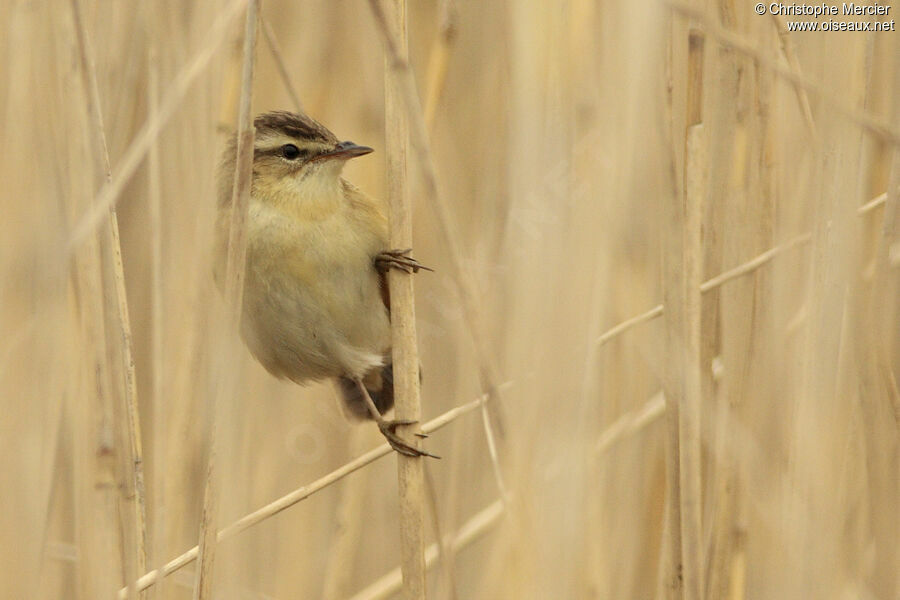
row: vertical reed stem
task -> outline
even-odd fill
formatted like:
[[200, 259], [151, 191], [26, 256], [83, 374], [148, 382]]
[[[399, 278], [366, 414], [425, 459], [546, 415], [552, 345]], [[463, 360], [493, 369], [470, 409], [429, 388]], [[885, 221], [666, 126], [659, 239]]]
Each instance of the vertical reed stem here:
[[492, 402], [481, 404], [484, 429], [496, 482], [503, 499], [508, 500], [509, 494], [503, 477], [493, 432], [499, 413], [498, 403], [502, 379], [496, 359], [488, 345], [486, 331], [479, 303], [481, 296], [473, 280], [466, 270], [460, 243], [460, 236], [449, 206], [441, 194], [438, 185], [437, 174], [427, 137], [427, 129], [412, 70], [405, 56], [400, 54], [399, 41], [395, 32], [388, 25], [386, 16], [378, 0], [370, 0], [370, 4], [389, 56], [397, 87], [396, 99], [408, 115], [409, 142], [416, 156], [426, 195], [432, 203], [442, 231], [450, 260], [451, 274], [474, 346], [482, 390], [489, 395]]
[[[676, 365], [667, 359], [663, 382], [666, 405], [666, 435], [665, 450], [666, 472], [666, 499], [659, 587], [662, 597], [668, 600], [679, 600], [683, 597], [681, 547], [679, 432], [679, 397], [676, 390], [678, 373]], [[665, 131], [669, 157], [666, 182], [669, 188], [663, 198], [660, 226], [662, 230], [662, 277], [664, 301], [668, 305], [675, 289], [670, 282], [678, 277], [678, 265], [671, 259], [680, 248], [680, 239], [673, 236], [672, 223], [677, 218], [673, 215], [680, 200], [681, 182], [678, 177], [675, 140], [674, 89], [674, 74], [676, 29], [673, 21], [669, 26], [665, 65]], [[669, 350], [673, 319], [667, 314], [665, 321], [665, 340], [667, 354]]]
[[[148, 554], [150, 565], [163, 565], [166, 547], [165, 540], [165, 461], [167, 434], [167, 418], [163, 386], [163, 371], [164, 367], [163, 348], [162, 248], [161, 184], [160, 154], [159, 141], [155, 140], [149, 149], [147, 166], [149, 222], [151, 243], [150, 251], [151, 289], [151, 366], [152, 380], [151, 389], [153, 456], [154, 461], [153, 478], [154, 485], [152, 503], [155, 511], [153, 533]], [[159, 98], [159, 71], [157, 45], [153, 44], [148, 53], [148, 82], [147, 99], [149, 120], [157, 118]], [[165, 587], [155, 587], [146, 597], [165, 598]]]
[[701, 414], [702, 392], [701, 361], [701, 290], [703, 259], [701, 235], [704, 196], [706, 191], [707, 158], [705, 133], [702, 122], [703, 53], [704, 39], [700, 31], [690, 31], [689, 38], [687, 107], [688, 111], [685, 156], [685, 176], [682, 230], [682, 293], [681, 328], [683, 336], [682, 390], [679, 429], [682, 558], [685, 598], [701, 600], [703, 592], [703, 553], [701, 519]]
[[251, 106], [254, 56], [258, 16], [258, 0], [249, 0], [247, 7], [243, 53], [242, 84], [237, 137], [236, 158], [226, 265], [225, 294], [228, 312], [228, 329], [225, 343], [221, 347], [220, 363], [217, 375], [217, 388], [212, 392], [208, 418], [210, 445], [198, 550], [198, 563], [193, 600], [207, 600], [212, 597], [214, 560], [217, 541], [218, 477], [216, 472], [217, 444], [217, 411], [222, 395], [230, 393], [232, 386], [225, 384], [232, 379], [225, 376], [236, 344], [241, 311], [246, 251], [246, 223], [249, 204], [254, 142], [254, 130]]
[[[393, 39], [397, 41], [396, 54], [388, 53], [385, 58], [385, 118], [391, 226], [391, 248], [412, 248], [412, 216], [408, 190], [407, 159], [409, 140], [409, 117], [402, 97], [403, 69], [408, 68], [408, 50], [405, 0], [391, 0], [385, 13], [388, 27], [394, 31]], [[389, 276], [393, 341], [393, 364], [396, 410], [397, 419], [419, 420], [421, 415], [419, 392], [419, 365], [416, 341], [413, 278], [405, 274], [392, 271]], [[410, 457], [398, 454], [398, 467], [402, 550], [401, 563], [405, 598], [412, 600], [425, 598], [424, 515], [424, 478], [422, 457]], [[401, 432], [411, 433], [415, 426], [399, 428]]]
[[[675, 196], [665, 208], [666, 238], [664, 257], [664, 282], [667, 358], [666, 363], [665, 394], [673, 412], [670, 418], [670, 452], [677, 452], [677, 460], [670, 456], [670, 466], [678, 465], [678, 516], [670, 521], [672, 527], [680, 526], [681, 576], [684, 598], [694, 600], [702, 597], [701, 494], [701, 458], [700, 425], [702, 387], [700, 370], [702, 251], [701, 240], [702, 200], [705, 193], [706, 149], [701, 116], [702, 97], [703, 37], [699, 32], [693, 31], [689, 34], [687, 92], [687, 108], [683, 197]], [[670, 489], [670, 502], [674, 502], [674, 490]], [[675, 483], [670, 475], [670, 485]]]
[[[121, 361], [124, 375], [121, 396], [124, 404], [120, 423], [125, 429], [124, 438], [128, 440], [125, 457], [123, 479], [127, 482], [123, 491], [123, 503], [130, 506], [132, 512], [130, 525], [132, 548], [126, 550], [126, 565], [132, 573], [128, 573], [128, 579], [146, 571], [146, 510], [142, 445], [132, 335], [126, 292], [118, 221], [114, 205], [109, 205], [106, 236], [103, 240], [109, 260], [102, 263], [105, 295], [115, 306], [115, 323], [118, 327], [118, 343], [112, 347]], [[79, 52], [80, 67], [84, 87], [86, 108], [91, 122], [94, 158], [97, 171], [97, 189], [111, 181], [111, 170], [94, 61], [89, 51], [87, 33], [80, 11], [79, 0], [72, 0], [71, 4]]]

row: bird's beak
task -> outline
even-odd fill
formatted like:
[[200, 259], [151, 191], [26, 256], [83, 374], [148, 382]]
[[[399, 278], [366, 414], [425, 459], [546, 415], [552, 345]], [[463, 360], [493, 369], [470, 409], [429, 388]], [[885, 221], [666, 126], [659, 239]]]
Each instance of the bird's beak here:
[[371, 147], [358, 145], [351, 141], [345, 141], [338, 143], [334, 150], [317, 156], [316, 159], [324, 159], [339, 158], [348, 159], [368, 154], [374, 151]]

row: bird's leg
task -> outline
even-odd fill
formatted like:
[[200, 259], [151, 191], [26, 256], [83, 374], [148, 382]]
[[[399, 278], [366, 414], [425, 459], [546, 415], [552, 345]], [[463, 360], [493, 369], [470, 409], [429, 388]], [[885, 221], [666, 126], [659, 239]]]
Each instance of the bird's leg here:
[[434, 458], [440, 458], [440, 457], [415, 447], [405, 441], [396, 434], [396, 427], [403, 425], [412, 425], [418, 422], [415, 420], [407, 420], [403, 419], [395, 420], [386, 420], [379, 412], [361, 379], [355, 379], [355, 382], [359, 389], [371, 415], [378, 425], [379, 429], [393, 449], [406, 456], [416, 457], [417, 456], [428, 456]]
[[423, 265], [414, 258], [409, 256], [411, 249], [381, 251], [375, 258], [375, 263], [376, 267], [380, 272], [384, 273], [393, 268], [408, 273], [417, 273], [420, 269], [430, 271], [434, 270]]

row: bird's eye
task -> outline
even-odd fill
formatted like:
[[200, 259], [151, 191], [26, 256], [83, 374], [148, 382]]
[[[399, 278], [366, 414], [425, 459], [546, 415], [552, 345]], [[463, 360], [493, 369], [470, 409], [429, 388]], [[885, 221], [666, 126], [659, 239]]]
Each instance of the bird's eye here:
[[289, 160], [294, 160], [301, 156], [301, 152], [297, 146], [293, 144], [286, 144], [281, 147], [282, 156]]

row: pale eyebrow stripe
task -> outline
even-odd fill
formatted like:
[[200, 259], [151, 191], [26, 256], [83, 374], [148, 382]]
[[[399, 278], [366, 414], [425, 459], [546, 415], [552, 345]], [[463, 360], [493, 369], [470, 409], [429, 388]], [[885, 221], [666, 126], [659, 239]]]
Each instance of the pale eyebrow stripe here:
[[282, 146], [291, 143], [296, 144], [298, 141], [282, 134], [264, 135], [256, 139], [257, 144], [254, 150], [254, 156], [265, 156], [280, 153]]

